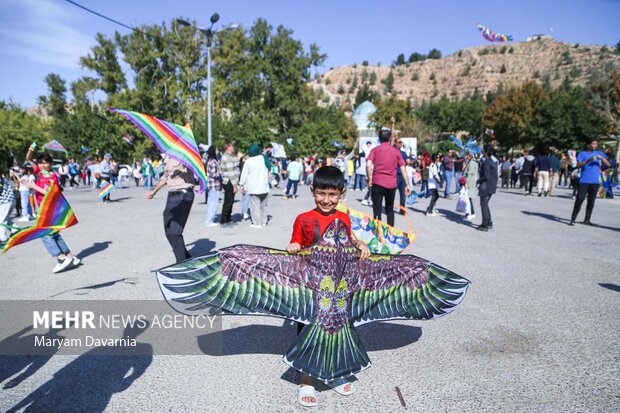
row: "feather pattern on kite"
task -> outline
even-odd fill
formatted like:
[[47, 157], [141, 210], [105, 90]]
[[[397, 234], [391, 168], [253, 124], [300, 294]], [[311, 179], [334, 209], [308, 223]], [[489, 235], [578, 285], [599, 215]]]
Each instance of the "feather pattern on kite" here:
[[283, 361], [297, 370], [326, 382], [350, 376], [372, 366], [354, 327], [372, 321], [394, 319], [432, 319], [450, 312], [463, 300], [469, 281], [424, 259], [410, 255], [372, 255], [368, 260], [359, 261], [357, 250], [349, 238], [346, 225], [336, 219], [327, 228], [318, 242], [296, 254], [289, 254], [284, 251], [249, 245], [237, 245], [225, 248], [202, 257], [190, 259], [156, 271], [159, 284], [165, 299], [178, 311], [190, 315], [219, 311], [229, 314], [265, 314], [290, 319], [306, 324], [294, 344], [285, 354]]
[[481, 24], [477, 24], [476, 26], [486, 40], [490, 42], [503, 42], [512, 41], [513, 39], [511, 35], [505, 35], [500, 33], [496, 33], [491, 30], [487, 27]]

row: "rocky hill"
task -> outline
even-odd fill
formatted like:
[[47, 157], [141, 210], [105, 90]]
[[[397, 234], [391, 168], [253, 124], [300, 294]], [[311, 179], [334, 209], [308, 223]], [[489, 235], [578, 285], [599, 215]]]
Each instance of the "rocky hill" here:
[[[365, 85], [382, 96], [392, 94], [401, 99], [409, 99], [414, 105], [446, 96], [450, 99], [459, 99], [474, 94], [476, 90], [483, 95], [490, 90], [496, 90], [501, 84], [505, 87], [520, 84], [526, 80], [549, 81], [555, 88], [567, 77], [575, 84], [585, 85], [593, 74], [620, 68], [620, 55], [607, 46], [586, 46], [564, 43], [548, 39], [527, 42], [491, 44], [465, 49], [440, 59], [427, 59], [423, 61], [395, 66], [350, 65], [331, 69], [311, 82], [310, 86], [319, 92], [321, 103], [326, 104], [339, 102], [343, 104], [354, 103], [358, 90]], [[390, 87], [390, 72], [393, 78], [393, 86]]]

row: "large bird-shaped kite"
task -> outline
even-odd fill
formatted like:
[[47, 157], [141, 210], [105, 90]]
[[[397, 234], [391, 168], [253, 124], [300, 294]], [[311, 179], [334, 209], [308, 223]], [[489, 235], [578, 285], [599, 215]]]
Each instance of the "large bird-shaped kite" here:
[[284, 251], [249, 245], [235, 245], [201, 257], [190, 259], [156, 271], [162, 292], [173, 308], [185, 314], [213, 313], [214, 309], [227, 314], [260, 314], [281, 317], [306, 324], [294, 344], [285, 355], [283, 361], [297, 370], [326, 382], [350, 376], [372, 366], [355, 330], [356, 326], [373, 321], [397, 319], [431, 319], [451, 312], [464, 298], [469, 281], [424, 259], [410, 255], [371, 255], [369, 259], [359, 260], [357, 251], [349, 238], [347, 228], [342, 222], [335, 220], [327, 228], [318, 242], [296, 254], [289, 254]]

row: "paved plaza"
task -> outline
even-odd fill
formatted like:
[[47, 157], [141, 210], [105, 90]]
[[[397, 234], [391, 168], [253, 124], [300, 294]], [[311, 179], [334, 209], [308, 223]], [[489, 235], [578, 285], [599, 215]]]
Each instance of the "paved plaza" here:
[[[591, 226], [567, 224], [573, 204], [569, 190], [561, 188], [551, 197], [524, 196], [520, 190], [499, 190], [491, 201], [494, 229], [485, 234], [475, 230], [481, 215], [471, 224], [455, 212], [456, 199], [437, 201], [439, 216], [425, 217], [426, 199], [415, 204], [409, 214], [418, 236], [408, 251], [457, 272], [472, 282], [465, 300], [454, 313], [434, 321], [377, 322], [361, 326], [358, 332], [374, 366], [358, 375], [357, 392], [348, 398], [319, 386], [319, 405], [312, 412], [620, 412], [620, 196], [613, 200], [597, 199]], [[11, 383], [13, 358], [1, 356], [0, 411], [6, 411], [21, 403], [35, 411], [186, 412], [284, 412], [305, 410], [296, 403], [295, 374], [280, 360], [295, 338], [295, 326], [283, 319], [249, 316], [226, 316], [217, 338], [222, 343], [221, 352], [198, 355], [114, 357], [61, 356], [35, 359], [19, 384]], [[39, 240], [15, 248], [0, 257], [1, 300], [162, 300], [153, 270], [172, 263], [174, 258], [163, 231], [162, 216], [166, 197], [165, 188], [153, 201], [147, 201], [143, 187], [112, 191], [112, 204], [103, 206], [92, 188], [64, 192], [81, 223], [63, 232], [67, 245], [84, 260], [81, 267], [59, 274], [51, 274], [54, 263]], [[299, 199], [284, 200], [281, 189], [274, 189], [269, 198], [270, 225], [262, 229], [249, 228], [249, 221], [241, 222], [239, 194], [233, 209], [235, 224], [227, 228], [204, 228], [204, 196], [197, 195], [184, 235], [192, 256], [241, 242], [283, 248], [288, 244], [295, 215], [314, 207], [307, 187], [301, 186]], [[367, 212], [372, 210], [359, 204], [364, 192], [348, 192], [347, 205]], [[198, 354], [204, 343], [214, 339], [207, 334], [194, 337]], [[407, 229], [404, 217], [396, 215], [396, 226]], [[18, 331], [1, 331], [1, 340]], [[584, 220], [585, 202], [578, 220]], [[394, 388], [400, 388], [402, 402]]]

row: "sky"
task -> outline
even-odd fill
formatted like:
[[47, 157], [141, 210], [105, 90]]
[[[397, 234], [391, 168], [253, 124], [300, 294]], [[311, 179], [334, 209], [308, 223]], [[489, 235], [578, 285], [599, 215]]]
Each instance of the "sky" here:
[[[178, 17], [196, 21], [205, 26], [216, 11], [221, 17], [215, 28], [235, 23], [247, 28], [259, 18], [264, 18], [275, 27], [280, 24], [294, 31], [293, 35], [307, 46], [315, 42], [328, 57], [320, 72], [339, 66], [368, 60], [372, 64], [390, 65], [401, 52], [407, 57], [414, 52], [426, 53], [436, 47], [446, 56], [461, 49], [487, 44], [474, 26], [480, 22], [494, 31], [512, 35], [515, 41], [523, 41], [532, 34], [551, 34], [556, 40], [584, 45], [615, 45], [620, 39], [620, 0], [529, 0], [495, 1], [447, 0], [433, 2], [416, 0], [328, 0], [213, 0], [207, 1], [185, 0], [105, 0], [74, 0], [80, 4], [130, 26], [167, 23]], [[129, 30], [87, 12], [63, 0], [0, 0], [0, 100], [10, 100], [24, 107], [34, 106], [38, 96], [47, 94], [44, 78], [50, 72], [57, 73], [69, 83], [81, 77], [96, 75], [79, 67], [79, 57], [86, 55], [94, 44], [97, 32], [111, 38], [115, 31], [126, 35]]]

